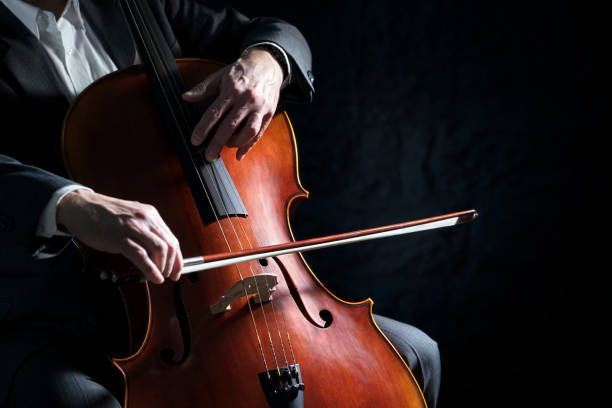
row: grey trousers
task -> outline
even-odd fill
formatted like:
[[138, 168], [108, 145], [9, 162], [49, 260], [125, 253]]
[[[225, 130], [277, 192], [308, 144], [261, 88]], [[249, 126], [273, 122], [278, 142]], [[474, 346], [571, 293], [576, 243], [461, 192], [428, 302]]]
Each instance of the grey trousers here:
[[[122, 408], [118, 400], [123, 392], [123, 383], [119, 373], [105, 356], [92, 354], [90, 350], [80, 349], [79, 345], [68, 345], [57, 343], [40, 350], [25, 361], [15, 376], [9, 393], [7, 408]], [[440, 360], [437, 344], [424, 333], [415, 327], [383, 316], [375, 315], [376, 322], [405, 359], [423, 390], [429, 408], [435, 408], [440, 384]]]
[[380, 328], [402, 356], [410, 368], [421, 388], [429, 408], [435, 408], [437, 404], [441, 378], [441, 360], [437, 343], [421, 330], [408, 324], [386, 317], [374, 314], [375, 320]]

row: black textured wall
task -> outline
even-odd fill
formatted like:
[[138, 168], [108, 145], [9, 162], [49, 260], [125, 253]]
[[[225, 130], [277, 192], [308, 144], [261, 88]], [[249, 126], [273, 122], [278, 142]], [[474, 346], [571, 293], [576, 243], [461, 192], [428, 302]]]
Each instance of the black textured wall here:
[[592, 3], [486, 2], [354, 0], [350, 2], [318, 1], [281, 3], [236, 1], [228, 2], [249, 15], [275, 15], [296, 24], [310, 41], [314, 56], [316, 99], [312, 105], [287, 107], [298, 137], [302, 183], [312, 193], [294, 217], [294, 229], [298, 239], [429, 216], [474, 207], [482, 214], [475, 223], [444, 230], [307, 254], [315, 273], [339, 296], [350, 301], [373, 297], [376, 312], [417, 325], [438, 341], [444, 362], [440, 407], [569, 406], [572, 401], [584, 407], [594, 375], [587, 370], [602, 352], [593, 344], [601, 335], [584, 320], [598, 310], [584, 307], [584, 302], [594, 296], [583, 292], [599, 285], [606, 268], [596, 264], [598, 226], [603, 193], [607, 190], [604, 163], [609, 153], [603, 142], [609, 137], [607, 69], [602, 62], [609, 51], [609, 15]]

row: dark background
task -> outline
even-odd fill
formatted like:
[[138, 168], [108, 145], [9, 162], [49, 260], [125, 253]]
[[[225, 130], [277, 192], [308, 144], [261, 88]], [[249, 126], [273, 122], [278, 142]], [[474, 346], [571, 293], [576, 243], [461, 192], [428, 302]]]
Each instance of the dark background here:
[[278, 16], [298, 26], [310, 42], [314, 57], [316, 100], [310, 105], [286, 106], [297, 134], [302, 185], [312, 193], [292, 219], [296, 238], [306, 238], [473, 208], [481, 214], [474, 223], [453, 228], [307, 254], [307, 258], [320, 279], [339, 297], [352, 301], [372, 297], [377, 312], [418, 326], [439, 342], [444, 370], [439, 407], [582, 406], [599, 391], [591, 368], [598, 365], [604, 350], [598, 343], [605, 323], [597, 320], [597, 305], [591, 302], [607, 268], [596, 261], [606, 241], [597, 241], [605, 204], [608, 125], [609, 71], [602, 61], [609, 52], [609, 15], [590, 2], [563, 3], [478, 1], [465, 3], [437, 0], [397, 2], [382, 0], [322, 1], [280, 3], [240, 1], [225, 1], [248, 15]]

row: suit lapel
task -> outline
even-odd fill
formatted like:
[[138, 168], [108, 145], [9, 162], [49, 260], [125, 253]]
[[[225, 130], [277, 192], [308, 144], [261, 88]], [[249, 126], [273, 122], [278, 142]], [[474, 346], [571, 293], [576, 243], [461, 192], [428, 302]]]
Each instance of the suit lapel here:
[[46, 53], [32, 33], [0, 2], [0, 59], [9, 74], [8, 80], [13, 79], [17, 88], [22, 90], [24, 95], [28, 97], [32, 102], [44, 111], [49, 111], [49, 103], [58, 104], [67, 108], [68, 102], [62, 91], [61, 85], [52, 68], [52, 63]]
[[[62, 86], [53, 70], [52, 63], [46, 53], [32, 33], [0, 2], [0, 59], [17, 84], [23, 91], [25, 95], [47, 105], [51, 101], [60, 103], [67, 106], [67, 101], [62, 91]], [[110, 1], [81, 0], [81, 8], [86, 20], [93, 29], [118, 68], [123, 68], [134, 64], [135, 52], [132, 37], [117, 0], [113, 0], [111, 5], [100, 4]]]
[[135, 49], [133, 40], [127, 23], [125, 19], [118, 0], [80, 0], [81, 11], [89, 24], [118, 68], [124, 68], [134, 64], [135, 56]]

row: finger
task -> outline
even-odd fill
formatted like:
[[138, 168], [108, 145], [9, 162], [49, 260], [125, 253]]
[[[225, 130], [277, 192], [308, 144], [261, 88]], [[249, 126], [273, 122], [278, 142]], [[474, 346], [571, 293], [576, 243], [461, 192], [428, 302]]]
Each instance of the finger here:
[[180, 277], [180, 273], [182, 269], [183, 261], [182, 253], [180, 247], [179, 241], [164, 221], [157, 211], [153, 219], [155, 224], [151, 231], [153, 231], [168, 244], [168, 248], [167, 267], [169, 272], [166, 276], [176, 282]]
[[171, 280], [176, 281], [180, 278], [182, 269], [183, 267], [183, 257], [179, 247], [179, 251], [177, 253], [170, 278]]
[[[166, 247], [166, 252], [165, 261], [162, 273], [167, 279], [172, 272], [172, 269], [174, 265], [176, 254], [176, 247], [175, 242], [176, 240], [172, 234], [162, 226], [152, 225], [150, 230], [154, 233], [165, 243]], [[159, 221], [163, 223], [160, 216]]]
[[149, 229], [138, 231], [138, 232], [130, 237], [132, 239], [144, 248], [147, 252], [148, 256], [154, 263], [163, 276], [167, 277], [169, 273], [165, 268], [166, 265], [168, 245], [160, 238]]
[[214, 161], [218, 156], [223, 148], [239, 127], [242, 122], [249, 114], [249, 108], [246, 106], [241, 106], [239, 107], [234, 107], [226, 116], [222, 121], [217, 130], [210, 141], [205, 153], [206, 159], [210, 162]]
[[121, 253], [138, 268], [146, 279], [153, 283], [160, 284], [164, 282], [164, 278], [155, 264], [149, 257], [147, 252], [143, 247], [133, 240], [127, 237], [122, 248]]
[[210, 131], [221, 119], [226, 111], [229, 110], [232, 104], [232, 98], [227, 96], [218, 96], [215, 100], [206, 110], [192, 132], [191, 141], [192, 145], [199, 145], [206, 139]]
[[251, 150], [256, 143], [261, 137], [261, 133], [255, 137], [255, 138], [248, 142], [248, 144], [238, 149], [236, 153], [236, 159], [239, 161]]
[[159, 230], [155, 230], [160, 234], [163, 234], [162, 239], [164, 239], [168, 245], [168, 254], [167, 263], [168, 273], [167, 277], [175, 281], [180, 277], [180, 272], [182, 269], [182, 261], [183, 259], [178, 239], [174, 235], [163, 221], [160, 215], [159, 220], [160, 224]]
[[265, 131], [270, 123], [273, 116], [272, 114], [267, 114], [264, 118], [262, 122], [262, 126], [260, 127], [259, 131], [255, 137], [247, 141], [247, 143], [239, 148], [236, 153], [236, 159], [239, 161], [248, 153], [262, 136]]
[[239, 132], [235, 133], [230, 139], [227, 144], [230, 147], [237, 147], [239, 148], [248, 143], [252, 139], [256, 137], [260, 130], [262, 122], [262, 115], [258, 112], [253, 112], [248, 118], [245, 125], [241, 128]]
[[215, 95], [219, 94], [219, 88], [220, 84], [219, 77], [220, 73], [215, 73], [206, 78], [202, 81], [187, 91], [182, 95], [183, 99], [189, 102], [199, 102]]
[[168, 273], [167, 278], [172, 278], [174, 271], [177, 252], [173, 245], [169, 245], [166, 267], [167, 273]]

